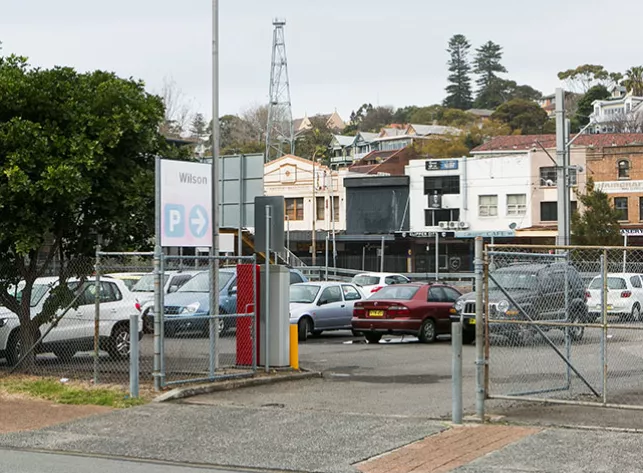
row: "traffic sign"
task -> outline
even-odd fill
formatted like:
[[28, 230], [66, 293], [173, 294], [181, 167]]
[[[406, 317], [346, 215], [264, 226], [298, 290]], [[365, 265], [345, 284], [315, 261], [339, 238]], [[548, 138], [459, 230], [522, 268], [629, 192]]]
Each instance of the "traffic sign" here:
[[168, 247], [212, 247], [211, 176], [211, 166], [207, 164], [167, 160], [161, 160], [160, 168], [161, 180], [160, 198], [161, 212], [161, 246]]

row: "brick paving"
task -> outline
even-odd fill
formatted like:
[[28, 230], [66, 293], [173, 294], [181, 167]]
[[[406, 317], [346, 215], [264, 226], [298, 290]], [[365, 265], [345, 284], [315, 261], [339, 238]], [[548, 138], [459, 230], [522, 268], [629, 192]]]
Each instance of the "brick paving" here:
[[384, 455], [366, 461], [356, 466], [362, 473], [445, 473], [467, 464], [478, 458], [495, 451], [540, 431], [541, 429], [521, 427], [494, 425], [474, 425], [452, 428]]

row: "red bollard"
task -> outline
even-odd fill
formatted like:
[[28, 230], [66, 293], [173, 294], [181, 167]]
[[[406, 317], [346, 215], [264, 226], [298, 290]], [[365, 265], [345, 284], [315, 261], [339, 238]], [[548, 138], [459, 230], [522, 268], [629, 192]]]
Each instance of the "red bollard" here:
[[[237, 313], [242, 314], [255, 313], [254, 322], [256, 329], [255, 333], [257, 364], [259, 364], [260, 342], [260, 326], [258, 313], [260, 313], [260, 269], [259, 265], [247, 264], [237, 264]], [[252, 366], [252, 325], [253, 321], [251, 317], [241, 317], [237, 319], [236, 330], [236, 366]], [[257, 308], [254, 307], [255, 301], [255, 290]], [[253, 285], [256, 280], [256, 289]], [[253, 270], [255, 274], [253, 279]]]

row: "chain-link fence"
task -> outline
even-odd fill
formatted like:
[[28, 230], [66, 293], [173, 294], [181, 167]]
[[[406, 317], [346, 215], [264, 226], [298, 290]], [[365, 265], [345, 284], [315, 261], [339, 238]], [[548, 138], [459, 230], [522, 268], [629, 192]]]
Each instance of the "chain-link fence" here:
[[[492, 245], [485, 249], [485, 288], [486, 354], [487, 358], [486, 389], [489, 398], [535, 400], [643, 407], [643, 249], [633, 248], [557, 247], [536, 247]], [[466, 301], [464, 313], [475, 313], [475, 301]]]

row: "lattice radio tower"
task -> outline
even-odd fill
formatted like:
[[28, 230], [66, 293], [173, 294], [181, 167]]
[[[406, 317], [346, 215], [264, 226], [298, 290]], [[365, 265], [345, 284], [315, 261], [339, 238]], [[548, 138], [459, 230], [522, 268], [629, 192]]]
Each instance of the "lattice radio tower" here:
[[284, 28], [286, 21], [281, 19], [274, 19], [273, 24], [274, 28], [273, 37], [272, 56], [270, 82], [270, 93], [266, 139], [266, 161], [278, 158], [287, 153], [294, 154], [295, 142], [290, 95]]

